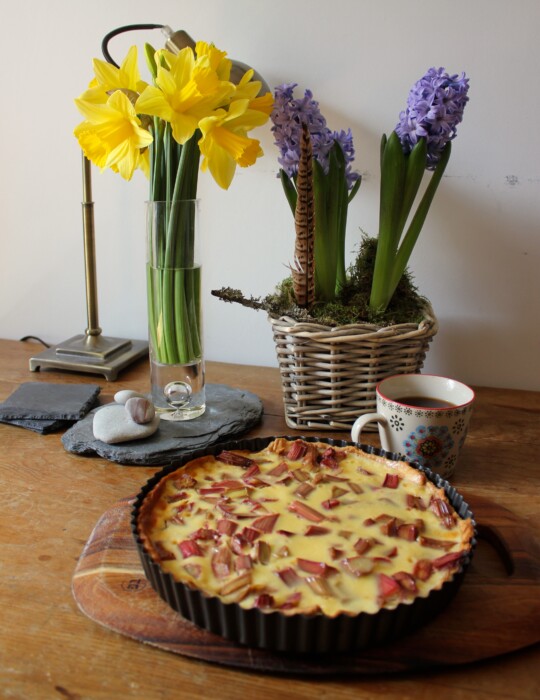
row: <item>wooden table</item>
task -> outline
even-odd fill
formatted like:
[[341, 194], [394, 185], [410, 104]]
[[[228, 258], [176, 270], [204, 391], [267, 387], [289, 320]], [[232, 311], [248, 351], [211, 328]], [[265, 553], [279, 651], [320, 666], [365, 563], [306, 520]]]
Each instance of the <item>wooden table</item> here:
[[[3, 498], [0, 513], [0, 595], [2, 635], [0, 641], [0, 693], [7, 698], [66, 698], [77, 700], [84, 698], [181, 698], [185, 700], [204, 698], [378, 698], [540, 698], [540, 644], [492, 660], [450, 668], [388, 675], [333, 677], [282, 676], [244, 671], [192, 659], [142, 644], [95, 623], [80, 611], [71, 593], [72, 576], [82, 550], [99, 516], [119, 500], [136, 493], [156, 469], [120, 466], [99, 458], [87, 458], [67, 453], [61, 444], [61, 432], [45, 436], [0, 423], [0, 485]], [[479, 387], [469, 435], [453, 482], [458, 489], [488, 498], [519, 514], [537, 530], [540, 526], [540, 393]], [[23, 381], [101, 384], [101, 402], [108, 402], [119, 389], [149, 390], [147, 362], [143, 361], [126, 369], [116, 382], [108, 382], [97, 375], [81, 375], [57, 371], [29, 372], [28, 361], [41, 347], [29, 342], [0, 341], [0, 400], [4, 400]], [[208, 363], [207, 380], [247, 389], [261, 397], [265, 410], [262, 422], [250, 435], [290, 434], [284, 422], [278, 369]], [[348, 437], [343, 432], [327, 436]]]

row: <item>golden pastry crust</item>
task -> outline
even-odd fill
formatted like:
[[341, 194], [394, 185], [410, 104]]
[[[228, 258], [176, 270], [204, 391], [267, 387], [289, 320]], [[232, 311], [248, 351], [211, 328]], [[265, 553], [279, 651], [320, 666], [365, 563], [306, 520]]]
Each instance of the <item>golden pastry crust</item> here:
[[140, 505], [137, 523], [138, 534], [149, 557], [178, 582], [229, 603], [266, 612], [278, 611], [285, 615], [321, 613], [330, 617], [374, 612], [427, 596], [453, 577], [470, 548], [475, 531], [471, 520], [459, 518], [442, 490], [409, 464], [369, 454], [354, 446], [332, 447], [326, 443], [278, 438], [258, 453], [238, 450], [197, 458], [161, 479]]

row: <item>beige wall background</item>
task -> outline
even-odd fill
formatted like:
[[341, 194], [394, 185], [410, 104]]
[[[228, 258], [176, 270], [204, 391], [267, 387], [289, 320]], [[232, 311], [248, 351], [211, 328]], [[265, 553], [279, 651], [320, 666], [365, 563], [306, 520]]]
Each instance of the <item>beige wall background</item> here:
[[[139, 22], [162, 23], [218, 45], [234, 57], [259, 69], [271, 87], [287, 81], [312, 89], [332, 129], [352, 128], [363, 183], [349, 210], [348, 249], [352, 255], [363, 230], [375, 235], [378, 221], [378, 155], [381, 133], [392, 131], [412, 85], [430, 66], [443, 66], [451, 72], [466, 71], [471, 80], [470, 98], [448, 168], [410, 264], [421, 292], [431, 300], [442, 327], [430, 350], [425, 370], [480, 385], [540, 390], [539, 350], [540, 250], [540, 93], [538, 89], [540, 6], [535, 0], [407, 0], [334, 0], [162, 0], [152, 5], [141, 0], [49, 0], [45, 2], [0, 0], [1, 150], [0, 189], [0, 336], [14, 340], [30, 333], [55, 344], [85, 330], [86, 317], [81, 215], [81, 156], [71, 131], [80, 119], [72, 102], [91, 78], [91, 59], [101, 56], [101, 40], [112, 28]], [[277, 152], [268, 126], [258, 131], [266, 155], [252, 168], [238, 173], [229, 191], [223, 193], [207, 175], [201, 177], [206, 355], [207, 359], [277, 366], [270, 328], [264, 314], [220, 302], [209, 292], [227, 284], [254, 296], [267, 294], [284, 276], [293, 251], [293, 223], [278, 179]], [[147, 183], [140, 172], [128, 184], [112, 173], [94, 171], [94, 188], [100, 324], [105, 335], [146, 339], [144, 208]], [[156, 31], [124, 35], [110, 43], [111, 52], [121, 60], [131, 43], [161, 45], [161, 34]]]

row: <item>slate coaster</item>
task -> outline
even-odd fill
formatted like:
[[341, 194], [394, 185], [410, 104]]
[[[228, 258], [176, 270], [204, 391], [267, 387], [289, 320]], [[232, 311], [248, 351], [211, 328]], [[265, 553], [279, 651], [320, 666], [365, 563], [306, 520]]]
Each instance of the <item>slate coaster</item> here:
[[27, 420], [59, 420], [76, 421], [84, 417], [93, 406], [100, 391], [100, 387], [92, 384], [61, 384], [42, 382], [27, 382], [20, 385], [0, 406], [0, 418], [3, 422]]
[[0, 419], [0, 423], [3, 423], [28, 429], [35, 432], [43, 435], [47, 434], [68, 428], [73, 424], [73, 421], [59, 420], [38, 420]]
[[95, 439], [93, 433], [93, 418], [97, 408], [69, 429], [62, 437], [62, 443], [68, 452], [86, 456], [99, 456], [117, 464], [136, 466], [164, 466], [187, 453], [216, 443], [223, 439], [238, 435], [260, 422], [263, 412], [262, 402], [256, 395], [224, 385], [214, 384], [206, 384], [206, 399], [207, 407], [204, 415], [191, 421], [177, 422], [161, 420], [157, 432], [145, 439], [110, 445]]

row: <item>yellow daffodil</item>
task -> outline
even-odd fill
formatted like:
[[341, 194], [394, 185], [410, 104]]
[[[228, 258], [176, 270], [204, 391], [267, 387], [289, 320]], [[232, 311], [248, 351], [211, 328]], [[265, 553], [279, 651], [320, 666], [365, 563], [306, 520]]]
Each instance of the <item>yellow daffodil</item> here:
[[205, 56], [208, 57], [210, 66], [217, 74], [219, 79], [223, 81], [229, 81], [232, 64], [231, 60], [227, 58], [227, 53], [218, 49], [213, 44], [209, 44], [205, 42], [200, 41], [196, 43], [195, 53], [198, 58]]
[[[234, 92], [234, 87], [231, 83], [220, 80], [216, 70], [212, 69], [210, 56], [206, 55], [196, 59], [191, 48], [185, 48], [176, 56], [166, 51], [158, 52], [156, 86], [147, 86], [135, 104], [137, 111], [164, 119], [171, 124], [173, 137], [178, 143], [183, 144], [193, 135], [199, 124], [200, 120], [212, 114], [215, 110], [226, 102], [228, 97]], [[165, 58], [168, 68], [163, 66], [160, 57]]]
[[216, 182], [224, 189], [228, 189], [234, 176], [236, 166], [247, 167], [253, 164], [262, 153], [259, 141], [246, 135], [248, 131], [267, 122], [267, 116], [261, 111], [249, 109], [249, 100], [235, 100], [230, 106], [228, 111], [222, 110], [215, 114], [202, 120], [199, 125], [202, 135], [199, 145], [200, 151], [203, 156], [201, 167], [203, 171], [209, 169]]
[[86, 119], [74, 132], [86, 156], [101, 169], [109, 167], [120, 174], [125, 180], [130, 180], [135, 169], [139, 167], [148, 173], [148, 163], [147, 156], [142, 154], [141, 150], [147, 148], [153, 140], [151, 134], [141, 127], [141, 122], [130, 100], [121, 90], [117, 90], [110, 96], [105, 104], [98, 104], [80, 99], [76, 101], [77, 107]]
[[109, 94], [114, 91], [121, 89], [134, 101], [148, 84], [141, 79], [137, 62], [137, 46], [132, 46], [119, 68], [107, 62], [94, 58], [93, 65], [95, 77], [91, 82], [88, 89], [81, 95], [80, 99], [103, 104], [107, 101]]

